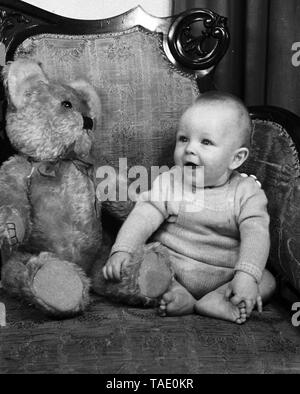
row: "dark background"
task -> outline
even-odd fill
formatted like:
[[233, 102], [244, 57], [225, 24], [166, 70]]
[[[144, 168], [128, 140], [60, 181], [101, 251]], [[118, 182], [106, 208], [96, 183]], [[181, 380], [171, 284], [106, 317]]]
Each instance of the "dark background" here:
[[300, 0], [174, 0], [174, 13], [178, 13], [188, 8], [200, 7], [209, 8], [213, 11], [224, 16], [228, 17], [228, 23], [231, 36], [231, 43], [228, 52], [217, 68], [216, 77], [217, 88], [233, 93], [244, 99], [247, 105], [260, 105], [264, 104], [279, 106], [294, 112], [300, 117]]

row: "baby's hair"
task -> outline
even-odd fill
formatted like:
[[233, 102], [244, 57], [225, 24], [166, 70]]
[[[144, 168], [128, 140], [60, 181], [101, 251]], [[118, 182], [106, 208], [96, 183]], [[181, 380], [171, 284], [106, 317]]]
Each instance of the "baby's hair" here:
[[241, 132], [242, 130], [242, 146], [245, 147], [250, 148], [251, 144], [252, 130], [253, 128], [251, 119], [248, 110], [242, 100], [236, 96], [227, 92], [217, 91], [209, 91], [204, 93], [196, 99], [195, 104], [196, 105], [199, 103], [227, 103], [231, 104], [235, 106], [238, 112], [239, 120], [242, 121], [243, 126]]

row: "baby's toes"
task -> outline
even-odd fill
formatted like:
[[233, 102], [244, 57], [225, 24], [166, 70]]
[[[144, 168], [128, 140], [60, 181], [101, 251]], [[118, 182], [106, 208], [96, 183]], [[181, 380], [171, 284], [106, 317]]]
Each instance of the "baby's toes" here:
[[246, 322], [247, 318], [245, 317], [246, 318], [241, 317], [237, 319], [236, 322], [238, 324], [242, 324]]
[[163, 317], [167, 316], [167, 308], [168, 304], [169, 304], [174, 301], [175, 297], [175, 296], [171, 291], [166, 293], [162, 296], [160, 303], [160, 305], [158, 309], [158, 314]]
[[236, 322], [239, 324], [243, 324], [247, 319], [247, 315], [246, 306], [244, 302], [241, 302], [238, 307], [239, 309], [239, 313], [240, 315]]
[[246, 315], [247, 317], [247, 312], [245, 304], [243, 302], [238, 306], [239, 310], [239, 311], [241, 315]]
[[242, 322], [243, 323], [246, 321], [248, 316], [247, 315], [246, 311], [241, 311], [240, 309], [240, 319]]
[[158, 314], [163, 317], [167, 315], [166, 311], [167, 305], [164, 299], [161, 299], [160, 302], [160, 304], [158, 308]]

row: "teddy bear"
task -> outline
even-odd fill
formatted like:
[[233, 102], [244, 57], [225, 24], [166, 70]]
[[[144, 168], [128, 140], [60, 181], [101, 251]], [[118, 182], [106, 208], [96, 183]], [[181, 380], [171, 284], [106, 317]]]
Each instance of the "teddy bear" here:
[[3, 71], [4, 84], [7, 92], [6, 132], [10, 142], [16, 151], [15, 155], [2, 164], [0, 171], [0, 244], [2, 255], [1, 283], [4, 289], [9, 293], [33, 304], [48, 315], [62, 317], [71, 316], [84, 311], [90, 301], [90, 293], [93, 289], [97, 294], [132, 305], [155, 305], [161, 294], [166, 291], [172, 279], [172, 273], [167, 263], [167, 258], [157, 245], [144, 247], [132, 257], [132, 263], [122, 271], [122, 283], [111, 283], [103, 279], [102, 268], [109, 256], [110, 247], [113, 241], [103, 230], [101, 213], [103, 208], [124, 218], [132, 208], [132, 204], [100, 202], [96, 196], [95, 170], [91, 154], [94, 135], [101, 120], [101, 104], [98, 93], [87, 81], [79, 80], [66, 84], [49, 79], [38, 62], [27, 59], [18, 59], [6, 65]]

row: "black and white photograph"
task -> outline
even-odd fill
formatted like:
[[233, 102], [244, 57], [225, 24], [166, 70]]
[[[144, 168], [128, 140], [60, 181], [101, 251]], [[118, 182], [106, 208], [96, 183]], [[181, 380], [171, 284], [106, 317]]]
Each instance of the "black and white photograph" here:
[[199, 392], [203, 387], [202, 375], [300, 375], [300, 0], [0, 0], [0, 375], [98, 375], [98, 390], [128, 392], [179, 390]]

